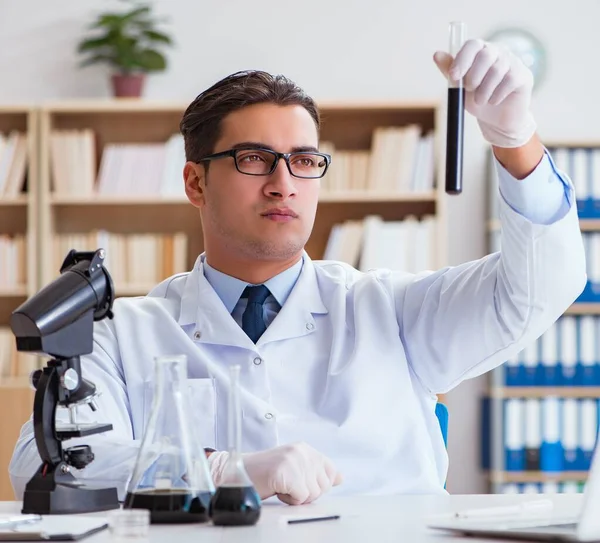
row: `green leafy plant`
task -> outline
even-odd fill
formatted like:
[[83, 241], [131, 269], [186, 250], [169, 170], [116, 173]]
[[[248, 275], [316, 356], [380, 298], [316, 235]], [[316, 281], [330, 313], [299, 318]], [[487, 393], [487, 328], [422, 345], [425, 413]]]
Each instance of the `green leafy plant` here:
[[125, 74], [163, 71], [168, 65], [162, 49], [173, 44], [171, 37], [157, 28], [159, 20], [153, 17], [151, 6], [139, 4], [130, 0], [124, 0], [133, 5], [128, 10], [122, 13], [109, 12], [99, 14], [89, 27], [95, 34], [82, 40], [78, 45], [78, 52], [86, 56], [80, 66], [86, 66], [98, 63], [106, 63], [119, 73]]

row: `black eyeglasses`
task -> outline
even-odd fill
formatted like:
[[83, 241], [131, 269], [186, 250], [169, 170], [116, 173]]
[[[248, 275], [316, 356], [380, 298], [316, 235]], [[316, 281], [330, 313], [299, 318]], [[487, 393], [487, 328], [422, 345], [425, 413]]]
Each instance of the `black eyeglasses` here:
[[279, 153], [270, 149], [258, 148], [238, 148], [217, 153], [201, 158], [199, 162], [207, 161], [227, 157], [233, 157], [236, 168], [242, 174], [257, 176], [264, 176], [271, 175], [275, 170], [281, 158], [283, 158], [291, 175], [298, 178], [309, 179], [320, 178], [324, 176], [331, 162], [331, 156], [327, 154], [309, 151], [304, 151], [288, 153]]

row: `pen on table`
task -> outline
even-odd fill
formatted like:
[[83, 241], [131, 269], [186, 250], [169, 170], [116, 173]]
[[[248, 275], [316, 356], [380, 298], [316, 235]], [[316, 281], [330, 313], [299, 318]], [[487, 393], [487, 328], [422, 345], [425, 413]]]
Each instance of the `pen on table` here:
[[500, 506], [485, 508], [481, 508], [459, 511], [453, 514], [457, 518], [482, 518], [500, 516], [513, 515], [536, 514], [546, 513], [551, 511], [553, 507], [553, 501], [543, 499], [541, 500], [535, 500], [514, 505], [506, 506]]
[[322, 521], [339, 519], [341, 515], [330, 515], [332, 516], [312, 517], [302, 518], [288, 519], [288, 524], [308, 523]]

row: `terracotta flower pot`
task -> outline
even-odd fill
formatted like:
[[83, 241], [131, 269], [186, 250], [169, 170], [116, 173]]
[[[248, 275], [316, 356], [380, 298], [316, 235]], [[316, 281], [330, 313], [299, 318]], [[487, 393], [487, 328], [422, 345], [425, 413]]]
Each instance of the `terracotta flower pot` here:
[[141, 97], [146, 74], [113, 74], [111, 78], [112, 80], [113, 93], [115, 97]]

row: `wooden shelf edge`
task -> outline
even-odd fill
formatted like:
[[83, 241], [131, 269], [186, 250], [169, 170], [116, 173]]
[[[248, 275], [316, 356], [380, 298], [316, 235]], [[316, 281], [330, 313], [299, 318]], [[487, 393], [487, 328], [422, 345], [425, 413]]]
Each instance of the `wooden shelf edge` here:
[[[40, 104], [40, 109], [47, 113], [92, 113], [129, 112], [151, 112], [158, 111], [183, 113], [191, 101], [143, 99], [133, 98], [124, 98], [108, 99], [93, 99], [49, 100]], [[342, 110], [387, 110], [391, 109], [398, 110], [434, 110], [440, 107], [440, 101], [435, 99], [425, 100], [350, 100], [315, 99], [319, 109], [327, 111]], [[17, 108], [17, 112], [23, 109], [24, 112], [31, 108]]]
[[525, 483], [575, 481], [585, 481], [588, 476], [588, 471], [572, 471], [554, 472], [532, 471], [517, 472], [505, 471], [489, 471], [486, 476], [495, 483]]
[[576, 302], [569, 307], [565, 312], [565, 314], [574, 315], [600, 315], [600, 303], [588, 302]]
[[490, 389], [490, 395], [494, 398], [536, 398], [557, 397], [580, 398], [600, 398], [600, 387], [596, 386], [588, 386], [590, 387], [580, 386], [571, 387], [565, 386], [547, 387], [541, 386], [519, 387], [516, 386], [512, 387], [494, 387]]
[[361, 191], [347, 191], [338, 193], [334, 192], [329, 193], [325, 192], [320, 193], [319, 203], [340, 203], [363, 202], [435, 202], [437, 197], [435, 192], [411, 193], [385, 192], [381, 193], [377, 192]]
[[187, 199], [175, 197], [162, 197], [150, 196], [146, 197], [112, 196], [108, 197], [104, 196], [93, 195], [89, 197], [75, 197], [60, 195], [54, 195], [50, 197], [50, 204], [58, 206], [120, 206], [143, 205], [178, 205], [182, 204], [191, 205]]
[[37, 106], [32, 104], [23, 104], [19, 103], [11, 104], [9, 103], [0, 105], [0, 115], [9, 114], [27, 114], [37, 109]]
[[0, 198], [0, 207], [5, 207], [26, 206], [29, 202], [29, 198], [26, 194], [15, 198], [8, 199], [6, 198]]
[[5, 298], [16, 298], [27, 297], [27, 287], [23, 285], [12, 287], [0, 287], [0, 299]]
[[[187, 199], [176, 197], [162, 197], [150, 196], [146, 197], [108, 196], [73, 197], [61, 195], [52, 195], [49, 202], [55, 206], [115, 206], [148, 205], [191, 205]], [[374, 202], [378, 203], [395, 202], [437, 202], [436, 192], [411, 193], [386, 192], [382, 193], [376, 192], [349, 191], [340, 193], [330, 192], [324, 192], [320, 195], [319, 203], [349, 203]]]
[[[596, 219], [579, 219], [580, 229], [583, 231], [596, 231], [600, 230], [600, 218]], [[492, 219], [487, 221], [487, 230], [491, 232], [499, 231], [500, 227], [500, 221], [497, 219]]]
[[188, 106], [190, 102], [177, 101], [129, 98], [119, 98], [117, 99], [108, 98], [104, 99], [79, 99], [41, 102], [40, 109], [42, 113], [84, 114], [97, 113], [154, 112], [166, 112], [183, 113]]
[[561, 142], [562, 141], [544, 141], [543, 143], [545, 147], [550, 148], [585, 148], [589, 147], [591, 148], [600, 147], [600, 140], [588, 139], [590, 140], [573, 140]]
[[593, 231], [600, 230], [600, 219], [580, 219], [580, 229], [583, 231]]
[[157, 285], [161, 282], [159, 280], [155, 283], [146, 285], [142, 284], [116, 285], [115, 290], [116, 297], [145, 295]]
[[399, 110], [434, 110], [440, 107], [441, 103], [436, 100], [410, 100], [406, 101], [384, 100], [372, 100], [358, 101], [350, 99], [346, 100], [334, 100], [325, 99], [321, 100], [316, 100], [319, 110], [339, 110], [343, 111], [355, 109], [358, 110], [386, 110], [390, 109]]

